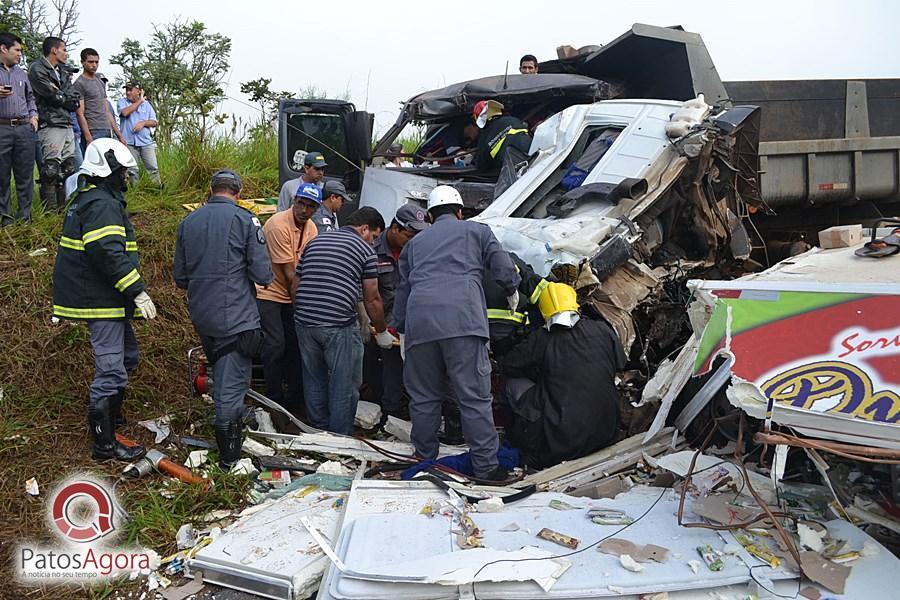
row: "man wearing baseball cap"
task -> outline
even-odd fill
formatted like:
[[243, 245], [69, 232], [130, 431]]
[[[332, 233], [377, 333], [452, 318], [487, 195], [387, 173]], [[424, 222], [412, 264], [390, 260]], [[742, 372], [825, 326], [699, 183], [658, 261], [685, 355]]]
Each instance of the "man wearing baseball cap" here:
[[280, 191], [277, 211], [285, 211], [292, 207], [297, 191], [301, 184], [306, 183], [311, 183], [317, 185], [321, 191], [323, 184], [323, 179], [327, 165], [322, 153], [318, 151], [310, 151], [306, 153], [303, 163], [303, 175], [298, 178], [289, 180], [284, 183]]
[[[416, 234], [430, 226], [425, 209], [414, 203], [408, 203], [398, 209], [390, 225], [378, 239], [374, 246], [378, 276], [378, 287], [383, 303], [385, 317], [389, 331], [399, 338], [392, 313], [395, 292], [399, 281], [399, 273], [398, 262], [401, 251]], [[402, 389], [403, 371], [399, 345], [386, 349], [381, 348], [371, 342], [366, 346], [364, 380], [372, 391], [374, 400], [379, 400], [385, 414], [408, 419], [408, 408], [404, 405]]]
[[308, 243], [319, 234], [311, 218], [321, 203], [322, 195], [318, 187], [311, 183], [303, 183], [298, 187], [291, 210], [279, 212], [269, 218], [263, 228], [274, 277], [273, 282], [267, 286], [256, 285], [256, 294], [264, 340], [261, 352], [267, 396], [296, 415], [301, 415], [303, 404], [300, 355], [294, 323], [293, 305], [298, 282], [295, 275], [300, 256]]
[[342, 182], [334, 180], [330, 180], [325, 183], [323, 190], [323, 199], [321, 205], [312, 219], [318, 228], [319, 233], [336, 230], [340, 227], [338, 220], [337, 214], [350, 199], [345, 187]]
[[267, 250], [266, 239], [257, 216], [237, 204], [242, 188], [241, 178], [233, 171], [223, 168], [212, 175], [208, 200], [180, 223], [177, 229], [173, 274], [176, 286], [187, 291], [189, 315], [214, 372], [215, 433], [219, 456], [219, 466], [224, 470], [230, 469], [240, 458], [244, 398], [249, 387], [253, 358], [259, 354], [264, 340], [253, 283], [265, 286], [273, 282], [273, 274]]
[[[152, 106], [145, 98], [142, 86], [137, 81], [129, 81], [125, 86], [125, 98], [120, 98], [117, 103], [117, 108], [119, 115], [119, 127], [125, 143], [137, 162], [142, 163], [149, 176], [156, 184], [160, 184], [160, 178], [156, 153], [156, 145], [151, 135], [151, 128], [156, 127], [158, 123], [156, 114]], [[138, 180], [138, 168], [129, 169], [129, 179], [133, 184]]]

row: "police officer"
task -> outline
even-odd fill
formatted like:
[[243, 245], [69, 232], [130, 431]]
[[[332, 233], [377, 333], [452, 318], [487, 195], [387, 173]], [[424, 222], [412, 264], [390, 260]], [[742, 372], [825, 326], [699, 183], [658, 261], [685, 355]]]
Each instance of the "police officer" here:
[[89, 145], [80, 169], [84, 185], [73, 198], [66, 212], [53, 274], [53, 313], [61, 318], [87, 321], [95, 360], [95, 375], [90, 390], [88, 421], [94, 441], [92, 454], [95, 459], [135, 460], [144, 454], [142, 446], [125, 447], [115, 439], [115, 426], [121, 422], [121, 410], [129, 375], [138, 365], [138, 346], [129, 320], [134, 317], [155, 318], [157, 310], [145, 289], [145, 283], [138, 271], [139, 264], [135, 234], [126, 209], [125, 192], [127, 169], [136, 163], [124, 144], [111, 139], [98, 139]]
[[[390, 225], [378, 239], [374, 246], [377, 259], [378, 289], [383, 304], [385, 317], [389, 331], [396, 334], [396, 320], [392, 314], [395, 292], [400, 279], [398, 263], [401, 252], [406, 245], [415, 235], [429, 227], [425, 210], [414, 203], [408, 203], [398, 209]], [[405, 412], [402, 387], [403, 375], [403, 365], [399, 346], [383, 349], [371, 340], [366, 346], [364, 380], [371, 386], [385, 414], [404, 418], [409, 416]]]
[[210, 197], [205, 204], [185, 218], [178, 226], [174, 266], [174, 279], [179, 288], [187, 289], [190, 316], [208, 358], [214, 369], [215, 432], [219, 453], [219, 467], [229, 470], [240, 458], [243, 401], [248, 390], [253, 358], [260, 351], [262, 344], [262, 330], [255, 297], [255, 283], [264, 286], [272, 282], [273, 274], [264, 236], [258, 218], [249, 211], [236, 204], [242, 186], [240, 177], [232, 170], [220, 170], [212, 176]]
[[465, 437], [470, 447], [475, 477], [497, 481], [506, 479], [508, 473], [497, 462], [498, 438], [493, 422], [488, 351], [489, 334], [482, 280], [485, 271], [489, 269], [513, 308], [518, 306], [520, 278], [508, 255], [486, 225], [462, 220], [462, 198], [453, 187], [442, 185], [431, 190], [427, 204], [434, 224], [411, 240], [399, 257], [400, 282], [395, 298], [393, 313], [401, 339], [401, 350], [405, 355], [404, 382], [411, 398], [412, 439], [417, 453], [424, 459], [436, 459], [439, 447], [437, 433], [440, 423], [442, 401], [451, 393], [459, 404]]
[[340, 228], [337, 214], [350, 199], [343, 183], [335, 180], [328, 180], [323, 187], [323, 199], [319, 208], [312, 218], [320, 234], [329, 231], [333, 231]]

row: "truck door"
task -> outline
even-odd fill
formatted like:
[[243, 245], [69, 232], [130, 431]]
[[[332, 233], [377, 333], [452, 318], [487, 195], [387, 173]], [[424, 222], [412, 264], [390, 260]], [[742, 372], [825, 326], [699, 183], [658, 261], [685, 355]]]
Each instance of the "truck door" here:
[[[280, 183], [302, 176], [302, 157], [308, 151], [320, 151], [328, 164], [325, 178], [342, 180], [349, 192], [357, 197], [362, 184], [362, 177], [365, 167], [371, 161], [371, 140], [374, 118], [371, 113], [356, 110], [354, 104], [340, 100], [301, 100], [284, 98], [279, 101], [279, 130], [278, 138]], [[353, 206], [347, 205], [342, 212], [352, 211], [357, 203], [353, 202]]]

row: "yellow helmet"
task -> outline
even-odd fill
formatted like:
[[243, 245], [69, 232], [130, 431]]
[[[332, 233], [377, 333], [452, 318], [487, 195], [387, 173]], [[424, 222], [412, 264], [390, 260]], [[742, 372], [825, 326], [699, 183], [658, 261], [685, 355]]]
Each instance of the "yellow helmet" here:
[[542, 292], [539, 298], [538, 305], [545, 322], [545, 326], [548, 330], [554, 325], [560, 325], [572, 328], [579, 319], [576, 289], [566, 284], [550, 282]]

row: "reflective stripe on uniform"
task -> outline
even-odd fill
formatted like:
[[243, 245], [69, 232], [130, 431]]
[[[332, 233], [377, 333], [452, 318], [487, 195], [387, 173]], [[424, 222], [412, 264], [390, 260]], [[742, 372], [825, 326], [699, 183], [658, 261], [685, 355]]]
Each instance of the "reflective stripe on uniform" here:
[[94, 230], [90, 231], [84, 234], [81, 240], [86, 244], [90, 243], [111, 235], [116, 235], [125, 238], [126, 234], [124, 226], [114, 225], [110, 225]]
[[[70, 249], [80, 251], [85, 251], [85, 246], [83, 241], [75, 239], [61, 236], [59, 246]], [[125, 246], [126, 252], [138, 251], [137, 243], [134, 241], [126, 241]]]
[[73, 250], [84, 251], [84, 243], [80, 240], [75, 239], [61, 236], [59, 246]]
[[540, 296], [543, 291], [549, 284], [549, 283], [546, 279], [542, 279], [537, 285], [529, 298], [529, 304], [536, 304], [538, 301]]
[[120, 292], [124, 292], [124, 290], [134, 283], [140, 279], [140, 275], [136, 269], [132, 269], [131, 271], [115, 283], [114, 287]]
[[491, 158], [495, 158], [499, 152], [508, 136], [522, 133], [526, 133], [529, 131], [526, 129], [510, 129], [491, 147], [490, 154]]
[[504, 320], [522, 324], [526, 322], [527, 317], [525, 314], [510, 310], [496, 309], [487, 309], [487, 316], [489, 320]]
[[53, 308], [54, 315], [62, 317], [88, 319], [121, 318], [125, 317], [125, 307], [111, 308], [76, 308], [54, 305]]

